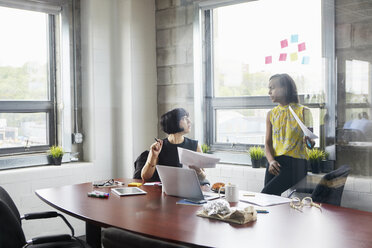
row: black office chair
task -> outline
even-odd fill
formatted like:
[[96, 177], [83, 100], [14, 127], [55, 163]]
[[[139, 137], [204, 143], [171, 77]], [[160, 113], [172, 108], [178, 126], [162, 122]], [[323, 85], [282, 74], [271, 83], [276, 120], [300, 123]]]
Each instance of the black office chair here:
[[[140, 154], [134, 163], [134, 170], [133, 179], [142, 179], [141, 174], [142, 169], [145, 164], [146, 163], [149, 152], [148, 149]], [[161, 181], [156, 170], [155, 172], [151, 179], [147, 181]], [[203, 179], [205, 180], [200, 181], [200, 185], [210, 185], [210, 183], [208, 179]]]
[[111, 228], [106, 228], [102, 230], [102, 244], [104, 248], [155, 248], [153, 247], [160, 248], [183, 248], [187, 247], [180, 244], [170, 242], [151, 238], [120, 229], [109, 227]]
[[[26, 214], [21, 217], [17, 208], [13, 201], [5, 189], [0, 186], [0, 247], [8, 248], [35, 247], [41, 248], [52, 247], [56, 248], [69, 247], [67, 248], [82, 247], [89, 247], [89, 246], [74, 236], [74, 230], [70, 224], [64, 216], [54, 211]], [[70, 228], [72, 235], [65, 234], [59, 235], [54, 235], [38, 237], [26, 242], [24, 233], [21, 224], [22, 219], [27, 220], [50, 218], [55, 217], [61, 217], [68, 227]]]
[[350, 172], [350, 167], [347, 165], [343, 165], [337, 169], [328, 173], [322, 177], [320, 181], [316, 183], [312, 181], [311, 182], [307, 176], [297, 184], [291, 188], [295, 189], [289, 194], [289, 198], [290, 197], [298, 193], [303, 196], [309, 196], [310, 194], [314, 202], [322, 203], [326, 203], [334, 205], [340, 206], [343, 192], [346, 180]]

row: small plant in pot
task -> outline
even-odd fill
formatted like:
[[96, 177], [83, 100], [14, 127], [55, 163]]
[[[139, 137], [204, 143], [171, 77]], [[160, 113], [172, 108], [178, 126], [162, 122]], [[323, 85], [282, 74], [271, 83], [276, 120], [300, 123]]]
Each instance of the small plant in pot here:
[[309, 160], [311, 167], [311, 169], [312, 173], [317, 174], [320, 172], [320, 164], [323, 159], [324, 161], [325, 155], [324, 151], [321, 150], [317, 148], [314, 148], [308, 152]]
[[252, 168], [260, 168], [262, 163], [264, 162], [264, 156], [265, 154], [263, 149], [259, 146], [254, 146], [249, 149], [249, 154], [251, 158], [252, 166]]
[[202, 144], [201, 147], [203, 153], [210, 153], [210, 146], [209, 146], [206, 144]]
[[323, 173], [328, 173], [334, 170], [334, 162], [333, 160], [329, 160], [329, 154], [326, 150], [324, 153], [325, 155], [323, 160], [321, 161], [320, 166], [320, 171]]
[[63, 148], [60, 146], [52, 146], [49, 151], [49, 156], [51, 160], [52, 164], [57, 165], [61, 165], [62, 160], [64, 153]]

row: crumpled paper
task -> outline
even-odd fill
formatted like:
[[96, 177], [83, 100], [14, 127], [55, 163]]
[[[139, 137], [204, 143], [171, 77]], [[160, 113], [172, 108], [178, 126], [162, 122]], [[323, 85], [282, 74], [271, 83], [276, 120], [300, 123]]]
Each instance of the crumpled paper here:
[[243, 209], [244, 210], [239, 210], [234, 208], [230, 208], [229, 204], [226, 200], [222, 199], [211, 201], [203, 205], [203, 209], [197, 212], [197, 216], [215, 219], [239, 224], [244, 224], [253, 221], [257, 220], [257, 213], [253, 206], [249, 206]]

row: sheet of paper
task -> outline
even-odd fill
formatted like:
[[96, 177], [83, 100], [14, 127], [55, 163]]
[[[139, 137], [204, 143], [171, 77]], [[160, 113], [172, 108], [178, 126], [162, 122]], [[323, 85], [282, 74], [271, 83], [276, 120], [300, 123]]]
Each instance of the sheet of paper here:
[[290, 105], [289, 108], [289, 109], [299, 125], [303, 132], [305, 136], [307, 136], [311, 139], [316, 139], [319, 137], [317, 136], [310, 131], [303, 123], [296, 114], [291, 107]]
[[143, 184], [145, 185], [143, 186], [153, 186], [157, 185], [158, 186], [162, 186], [162, 183], [160, 182], [148, 182]]
[[216, 168], [216, 162], [217, 164], [220, 160], [221, 159], [214, 156], [209, 154], [205, 154], [197, 152], [192, 151], [178, 147], [178, 153], [180, 162], [184, 167], [188, 167], [190, 165], [197, 166], [195, 167], [202, 168]]
[[243, 202], [245, 202], [264, 207], [266, 206], [270, 206], [284, 204], [291, 202], [291, 199], [279, 196], [252, 192], [244, 191], [240, 191], [239, 194], [239, 200]]

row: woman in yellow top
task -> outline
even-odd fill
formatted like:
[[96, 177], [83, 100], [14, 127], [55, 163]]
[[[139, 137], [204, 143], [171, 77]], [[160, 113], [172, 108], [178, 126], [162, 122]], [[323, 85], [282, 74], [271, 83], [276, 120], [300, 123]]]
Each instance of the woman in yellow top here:
[[297, 89], [294, 80], [287, 74], [276, 74], [271, 77], [269, 81], [269, 94], [273, 102], [279, 104], [268, 113], [266, 121], [266, 130], [265, 149], [266, 157], [269, 163], [266, 170], [265, 179], [265, 185], [262, 191], [264, 193], [279, 195], [295, 184], [307, 175], [307, 171], [306, 161], [307, 159], [306, 142], [308, 141], [310, 150], [316, 143], [304, 135], [301, 129], [289, 109], [289, 105], [292, 108], [302, 122], [312, 130], [312, 117], [309, 109], [299, 104]]

